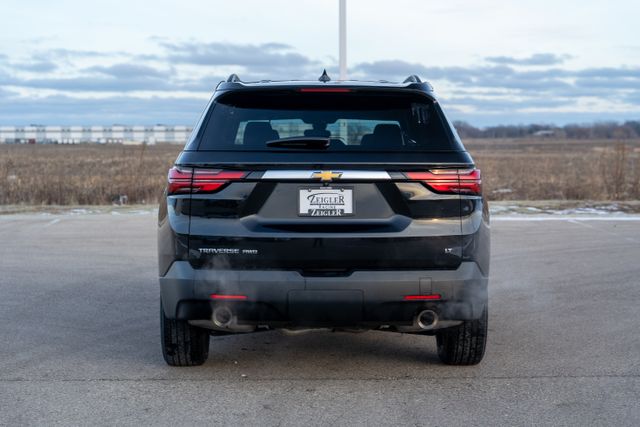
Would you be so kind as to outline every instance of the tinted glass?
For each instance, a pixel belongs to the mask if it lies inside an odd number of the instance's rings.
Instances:
[[[222,150],[281,151],[287,148],[267,147],[267,142],[287,138],[303,138],[307,137],[326,138],[330,140],[328,151],[439,151],[461,150],[460,146],[452,137],[441,111],[431,99],[425,97],[380,93],[302,93],[295,91],[263,92],[241,92],[221,96],[213,105],[199,146],[199,150]]]

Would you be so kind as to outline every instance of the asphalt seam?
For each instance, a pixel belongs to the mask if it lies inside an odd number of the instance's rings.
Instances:
[[[0,379],[0,383],[4,382],[8,383],[13,382],[49,382],[53,383],[58,382],[64,383],[65,382],[213,382],[211,383],[250,381],[258,382],[290,381],[295,382],[328,381],[342,382],[359,381],[375,382],[386,381],[404,381],[427,380],[517,380],[540,379],[613,379],[640,378],[640,374],[630,374],[628,375],[551,375],[529,376],[503,376],[469,377],[450,376],[442,377],[390,377],[359,379],[360,378],[347,378],[343,379],[330,377],[324,378],[255,378],[243,377],[239,380],[235,379],[197,378],[151,378],[131,379],[107,378],[85,379],[32,379],[16,378]]]

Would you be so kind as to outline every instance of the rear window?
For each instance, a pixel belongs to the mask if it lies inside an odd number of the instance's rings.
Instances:
[[[459,143],[453,138],[441,111],[434,101],[423,96],[380,93],[302,93],[295,91],[270,92],[262,91],[251,92],[247,91],[223,95],[214,103],[199,144],[199,150],[225,150],[276,151],[284,149],[266,146],[268,142],[286,138],[303,138],[308,137],[329,138],[330,144],[326,151],[442,151],[461,150]]]

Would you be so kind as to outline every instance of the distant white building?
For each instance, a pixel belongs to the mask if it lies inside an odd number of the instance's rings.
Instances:
[[[114,125],[110,126],[53,126],[32,125],[28,126],[0,126],[0,143],[20,143],[43,144],[47,143],[60,144],[95,143],[153,144],[158,143],[184,144],[189,136],[192,129],[187,126],[169,126],[165,125],[143,126]]]
[[[532,135],[536,137],[550,137],[555,135],[555,131],[553,130],[541,130],[534,132]]]

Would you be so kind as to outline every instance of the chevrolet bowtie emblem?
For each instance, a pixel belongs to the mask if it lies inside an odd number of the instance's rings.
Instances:
[[[342,176],[342,172],[322,171],[320,172],[315,172],[312,174],[312,178],[319,178],[323,182],[329,182],[333,180],[334,179],[338,179]]]

